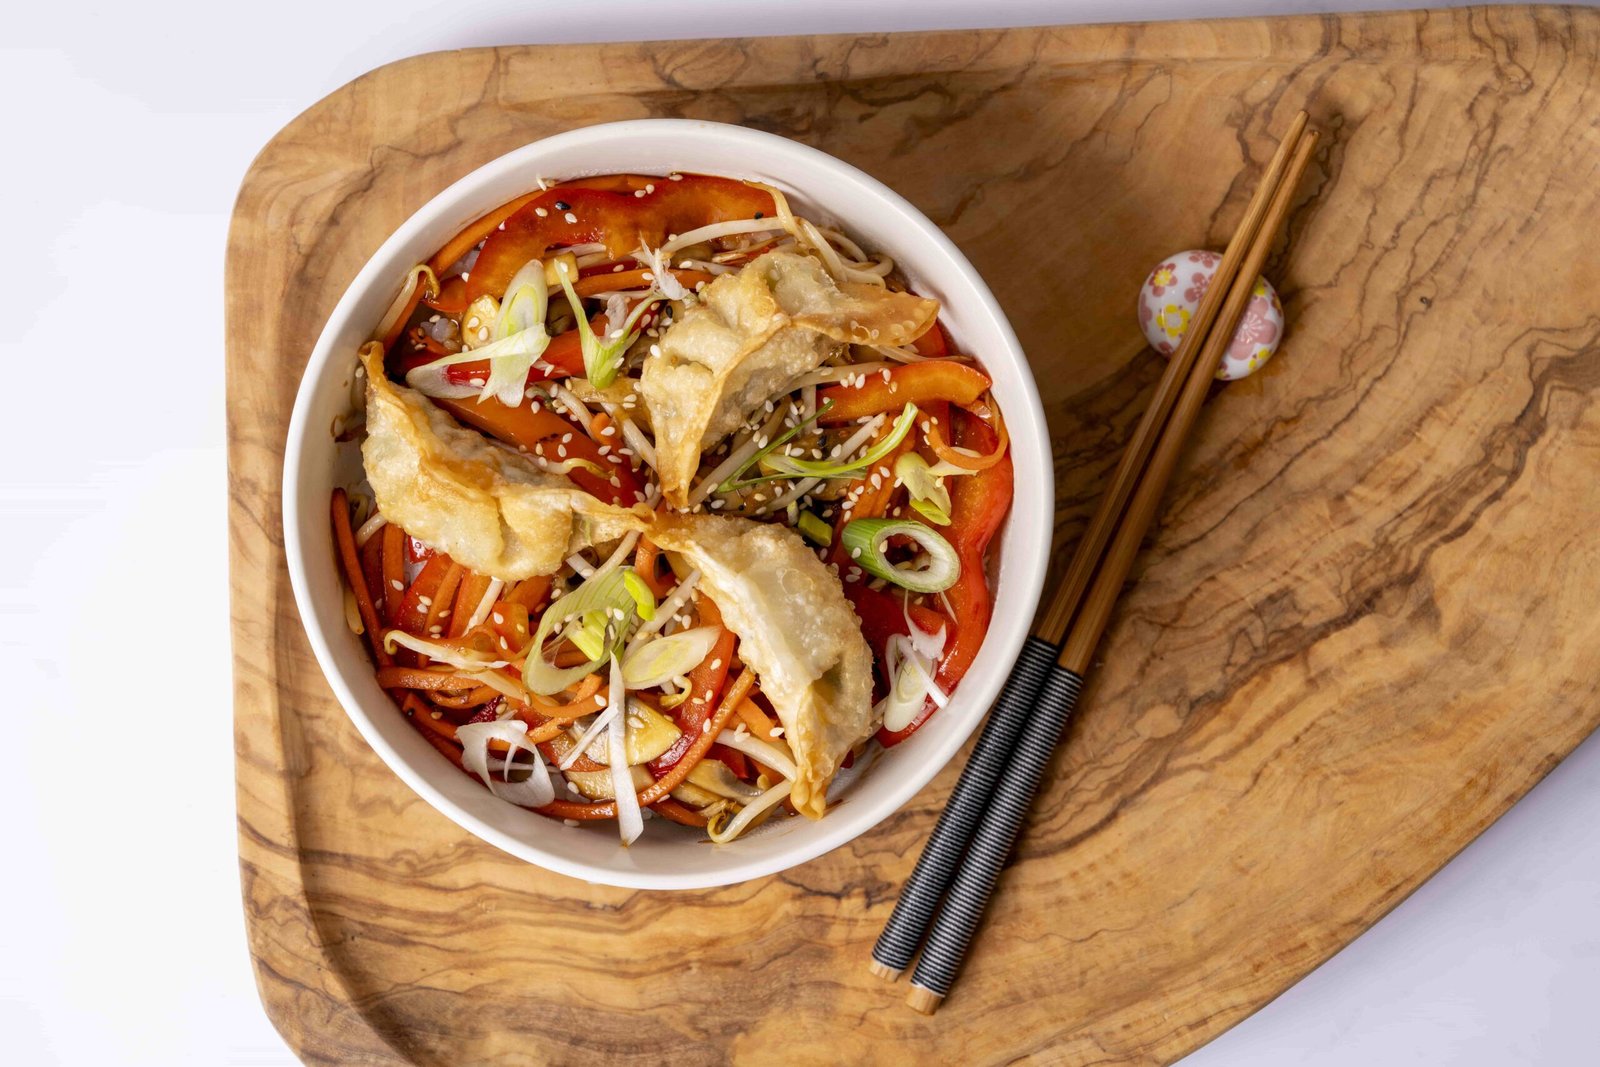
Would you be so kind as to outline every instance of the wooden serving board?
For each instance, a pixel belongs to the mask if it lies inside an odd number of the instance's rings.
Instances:
[[[1600,722],[1600,255],[1600,11],[1545,8],[978,32],[478,50],[421,56],[369,73],[305,112],[265,147],[244,181],[233,219],[227,269],[232,591],[240,854],[251,947],[267,1012],[308,1062],[809,1063],[1158,1063],[1174,1059],[1248,1015],[1371,925],[1501,814]],[[286,582],[279,510],[280,451],[300,369],[336,297],[389,231],[445,184],[516,145],[577,125],[636,116],[690,116],[744,123],[820,146],[892,184],[947,229],[991,282],[1034,362],[1052,428],[1058,484],[1057,573],[1160,371],[1132,314],[1138,283],[1163,253],[1224,243],[1280,133],[1303,105],[1327,136],[1292,219],[1293,252],[1270,263],[1292,323],[1286,348],[1264,372],[1214,397],[1106,641],[1098,670],[962,982],[936,1018],[918,1017],[866,969],[869,949],[959,768],[952,765],[906,809],[849,847],[780,876],[713,892],[648,893],[599,888],[537,870],[469,837],[410,793],[363,744],[333,699],[308,651]]]

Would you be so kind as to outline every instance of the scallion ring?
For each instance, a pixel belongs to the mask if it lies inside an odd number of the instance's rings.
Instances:
[[[960,577],[961,565],[957,552],[944,537],[925,524],[910,520],[877,518],[853,520],[846,524],[841,534],[841,542],[851,560],[870,573],[916,593],[936,593],[951,588]],[[930,562],[923,568],[899,567],[889,561],[885,552],[888,541],[895,536],[908,537],[927,553]]]

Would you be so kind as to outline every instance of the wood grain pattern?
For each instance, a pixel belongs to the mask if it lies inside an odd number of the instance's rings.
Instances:
[[[374,71],[305,112],[264,149],[242,185],[229,243],[227,288],[232,580],[240,853],[251,946],[267,1011],[308,1062],[899,1063],[1166,1063],[1251,1013],[1370,925],[1489,824],[1600,722],[1600,553],[1600,262],[1591,239],[1600,213],[1600,11],[1483,8],[1439,13],[884,36],[480,50],[423,56]],[[1105,643],[1078,718],[961,984],[938,1017],[915,1016],[865,970],[870,946],[956,772],[950,767],[911,806],[850,847],[775,878],[713,892],[652,894],[593,887],[521,864],[468,837],[413,796],[361,742],[328,692],[302,635],[284,570],[278,494],[283,436],[300,369],[335,298],[387,233],[428,196],[480,163],[539,136],[609,118],[679,115],[743,122],[821,146],[894,185],[949,231],[996,288],[1038,370],[1057,455],[1059,568],[1159,372],[1132,315],[1137,284],[1162,253],[1224,242],[1278,133],[1302,104],[1328,136],[1291,222],[1293,253],[1270,264],[1292,324],[1284,352],[1260,375],[1219,392],[1207,410]]]

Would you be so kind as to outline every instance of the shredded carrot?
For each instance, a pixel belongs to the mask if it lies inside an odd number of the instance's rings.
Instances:
[[[425,735],[434,735],[456,741],[456,725],[441,713],[430,707],[426,701],[414,693],[406,692],[400,700],[402,710]]]
[[[448,758],[457,768],[465,771],[461,747],[450,739],[427,729],[422,729],[418,731],[442,754]]]
[[[393,661],[382,647],[382,631],[377,611],[370,595],[356,548],[351,527],[347,494],[340,488],[333,491],[331,502],[331,515],[336,548],[346,579],[355,597],[359,613],[376,661],[382,668]]]
[[[437,690],[424,691],[423,695],[431,702],[439,706],[455,710],[463,710],[483,705],[501,694],[492,687],[479,685],[464,693],[455,694]]]
[[[439,626],[442,612],[451,603],[466,569],[451,560],[448,567],[429,606],[424,622],[423,635],[432,636],[434,627]],[[441,554],[438,558],[449,559]]]
[[[381,570],[384,592],[384,620],[387,626],[393,627],[399,624],[403,599],[405,568],[404,552],[405,532],[392,522],[384,526],[382,533],[382,565]]]
[[[491,579],[469,571],[460,581],[455,600],[451,607],[451,614],[446,634],[452,638],[460,638],[465,634],[473,612],[481,601],[489,588]]]
[[[777,725],[748,697],[738,705],[737,711],[738,715],[750,729],[752,735],[767,741],[776,741],[780,739],[776,733]],[[753,757],[747,757],[760,773],[764,773],[774,782],[784,776]]]
[[[504,598],[505,602],[520,604],[527,608],[530,615],[545,602],[551,586],[551,577],[546,575],[529,578],[519,582],[515,586]]]
[[[707,819],[701,814],[670,798],[665,798],[652,805],[652,809],[670,821],[687,826],[700,828],[707,826]]]
[[[660,601],[667,593],[670,587],[658,576],[658,565],[661,555],[659,547],[647,537],[640,537],[637,547],[634,568],[650,589],[653,595]]]
[[[386,689],[396,688],[457,691],[477,688],[480,684],[473,679],[468,678],[453,669],[418,669],[396,666],[388,666],[377,669],[377,680],[380,686]]]
[[[595,700],[602,681],[599,672],[586,676],[574,690],[569,690],[569,701],[564,704],[545,704],[542,697],[535,696],[536,706],[529,709],[529,713],[535,713],[547,719],[555,719],[563,716],[574,718],[594,711]]]
[[[739,704],[736,710],[740,718],[744,721],[755,736],[765,740],[773,740],[776,726],[753,701],[747,699]]]
[[[405,592],[400,604],[397,624],[401,629],[418,636],[426,636],[430,619],[439,600],[444,577],[454,565],[447,556],[433,555],[423,566],[416,579]]]
[[[623,292],[635,289],[642,289],[650,285],[654,277],[646,278],[653,273],[643,268],[635,270],[600,274],[580,278],[572,285],[579,297],[586,297],[605,292]],[[671,269],[670,273],[685,287],[692,290],[701,282],[712,282],[715,276],[705,271],[685,269]]]

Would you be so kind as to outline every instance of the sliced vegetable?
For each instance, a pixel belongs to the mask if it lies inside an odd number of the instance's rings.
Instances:
[[[929,521],[942,526],[950,526],[950,495],[939,476],[920,454],[909,452],[900,456],[895,465],[894,472],[896,479],[908,489],[911,507]]]
[[[495,323],[479,325],[468,340],[479,343],[491,336],[495,339],[441,358],[406,373],[406,384],[431,397],[459,399],[475,396],[481,401],[493,398],[513,409],[523,403],[528,375],[551,341],[544,324],[549,300],[541,260],[530,260],[513,277],[505,299],[495,311],[493,297],[481,297],[468,309],[478,308],[478,319],[494,314]],[[452,365],[483,361],[488,362],[489,374],[483,380],[473,379],[466,387],[452,380],[444,371]],[[587,328],[587,320],[581,320],[581,328]]]
[[[628,688],[634,690],[655,688],[676,677],[689,675],[710,653],[723,633],[721,626],[702,626],[663,637],[656,638],[630,650],[623,659],[623,676]]]
[[[888,639],[884,666],[890,680],[889,692],[880,705],[883,729],[893,732],[904,731],[923,710],[930,699],[941,709],[949,700],[934,679],[935,664],[945,645],[945,631],[942,627],[937,635],[928,635],[915,626],[910,626],[908,635],[894,635]]]
[[[679,175],[673,179],[620,174],[559,185],[528,201],[489,232],[471,274],[469,289],[473,295],[502,292],[515,269],[531,258],[544,258],[552,248],[602,242],[613,258],[624,258],[640,247],[659,247],[668,234],[686,234],[707,224],[750,219],[758,214],[773,215],[775,208],[771,195],[742,181],[702,175]]]
[[[735,816],[728,818],[725,810],[708,824],[708,836],[714,843],[723,844],[731,842],[743,833],[753,822],[767,811],[788,798],[794,783],[788,780],[773,787],[756,800],[748,804]]]
[[[824,547],[831,545],[833,538],[832,527],[818,515],[809,511],[804,511],[799,514],[796,523],[796,527],[802,535],[817,545]]]
[[[435,296],[439,293],[439,285],[436,275],[426,264],[416,264],[407,274],[401,289],[374,333],[372,339],[381,341],[385,349],[392,347],[424,294]]]
[[[599,668],[622,645],[637,612],[637,605],[626,584],[627,567],[610,567],[599,570],[575,590],[553,602],[542,615],[524,666],[523,679],[530,692],[547,696],[560,692]],[[601,647],[583,650],[592,657],[585,663],[567,668],[558,668],[545,659],[544,645],[558,630],[578,644],[574,633],[589,626],[595,618],[600,622]],[[567,625],[577,619],[576,629]]]
[[[950,589],[961,575],[962,562],[955,549],[945,538],[924,524],[916,521],[878,518],[852,520],[843,529],[841,543],[851,560],[872,574],[914,592],[933,593]],[[889,560],[885,551],[889,540],[897,536],[907,537],[927,553],[929,561],[925,567],[915,568],[897,566]]]
[[[726,493],[738,488],[759,483],[770,479],[761,478],[749,479],[742,479],[743,474],[752,467],[761,463],[812,423],[816,421],[826,408],[819,407],[818,411],[806,418],[799,421],[771,440],[763,447],[757,450],[718,485],[717,492]]]
[[[631,774],[627,751],[627,714],[614,714],[608,729],[608,762],[611,771],[620,838],[623,845],[627,846],[637,839],[643,830],[642,815],[637,791]],[[620,661],[613,657],[610,668],[609,700],[612,711],[625,708],[627,699],[625,684]]]
[[[829,424],[847,422],[893,410],[903,404],[925,405],[937,401],[946,401],[959,405],[972,405],[990,386],[990,379],[973,366],[951,360],[930,360],[896,367],[887,371],[888,381],[884,380],[884,372],[868,375],[859,385],[838,385],[819,391],[818,401],[831,400],[832,405],[823,422]]]
[[[391,656],[401,647],[420,653],[433,660],[461,670],[470,671],[493,670],[507,665],[506,661],[498,659],[491,653],[473,651],[461,647],[459,642],[449,643],[422,638],[397,629],[392,629],[383,634],[383,647]]]
[[[808,460],[782,455],[767,455],[760,460],[763,468],[773,472],[776,478],[816,478],[829,479],[850,477],[878,462],[897,448],[912,428],[917,412],[916,407],[908,402],[888,433],[855,460]]]
[[[992,603],[983,564],[988,547],[1010,508],[1013,497],[1014,477],[1012,461],[1007,451],[995,465],[956,482],[952,488],[952,538],[963,565],[960,580],[945,593],[955,620],[955,633],[938,671],[938,683],[948,691],[954,688],[969,667],[983,641],[992,612]],[[997,437],[992,429],[978,419],[961,414],[955,430],[957,444],[986,452],[997,448]]]
[[[528,738],[526,726],[518,719],[469,723],[456,728],[456,738],[463,746],[462,761],[467,770],[481,778],[494,795],[515,804],[530,807],[540,807],[554,800],[554,788],[542,756]],[[513,759],[518,751],[528,751],[532,762],[527,764],[528,778],[519,782],[512,781]],[[489,758],[490,739],[502,741],[509,749],[496,768]],[[502,772],[498,781],[491,772],[496,769]]]
[[[610,329],[603,342],[596,334],[590,324],[582,305],[582,300],[573,287],[572,272],[563,261],[558,268],[561,284],[576,318],[582,349],[585,375],[595,388],[603,389],[614,382],[621,368],[623,354],[639,337],[639,322],[660,298],[658,294],[652,293],[636,304],[619,327]]]
[[[630,698],[625,716],[627,729],[625,753],[629,765],[643,765],[658,757],[674,744],[681,734],[680,729],[668,718],[636,698]],[[586,755],[592,760],[609,765],[609,738],[596,739],[586,750]],[[628,682],[624,672],[624,686]]]

